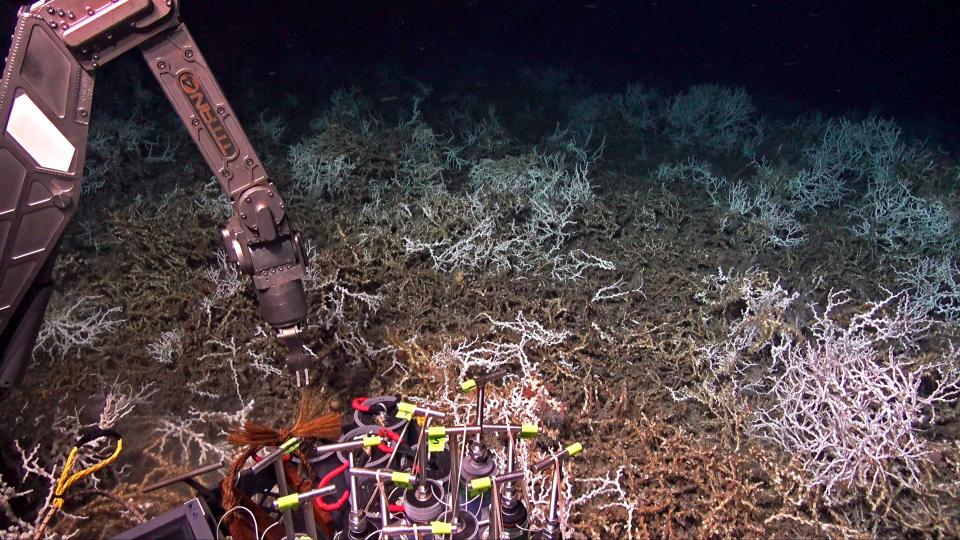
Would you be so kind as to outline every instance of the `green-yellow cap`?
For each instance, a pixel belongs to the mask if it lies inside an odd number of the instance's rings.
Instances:
[[[447,440],[446,437],[440,437],[434,438],[432,437],[428,439],[428,451],[432,453],[443,452],[445,448]]]
[[[383,442],[382,437],[378,436],[367,436],[363,438],[363,446],[366,448],[377,446]]]
[[[431,529],[431,533],[434,535],[450,535],[453,533],[453,529],[452,524],[440,521],[434,521],[430,523]]]
[[[293,493],[288,495],[280,497],[276,501],[277,509],[281,511],[291,510],[295,509],[299,507],[299,498],[297,493]]]
[[[477,386],[475,379],[469,379],[460,383],[461,390],[464,392],[468,392],[473,389]]]
[[[566,450],[570,458],[582,452],[583,448],[582,443],[576,442],[567,447]]]
[[[397,406],[397,412],[395,416],[398,418],[406,420],[411,420],[414,412],[416,408],[413,404],[405,402],[400,402]]]
[[[290,453],[297,449],[300,444],[300,439],[294,437],[287,440],[280,445],[280,448],[284,450],[286,453]]]
[[[490,477],[480,477],[470,481],[471,493],[478,493],[483,492],[489,489],[492,485],[492,481]]]
[[[533,424],[522,424],[519,436],[522,439],[527,439],[534,438],[540,433],[537,425]]]
[[[428,438],[441,438],[446,436],[446,426],[430,426],[428,429]]]
[[[406,487],[410,485],[411,481],[411,474],[399,471],[395,471],[391,473],[391,482],[398,485]]]

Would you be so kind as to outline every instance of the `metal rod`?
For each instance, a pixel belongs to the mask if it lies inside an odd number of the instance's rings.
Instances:
[[[399,445],[401,440],[403,441],[407,430],[412,422],[406,422],[402,430],[397,443],[395,444]],[[376,497],[376,493],[373,493],[368,499],[366,505],[365,503],[364,512],[368,512],[372,504]],[[398,453],[395,449],[390,455],[387,463],[384,468],[389,469],[392,464],[395,457]]]
[[[200,475],[215,471],[223,467],[223,462],[207,465],[191,471],[157,482],[146,487],[141,490],[141,494],[145,494],[171,485],[183,481],[193,478]]]
[[[279,493],[281,497],[288,495],[289,492],[282,460],[277,460],[273,462],[275,475]],[[285,532],[288,539],[295,539],[295,531],[292,513],[290,510],[283,510],[282,516]]]
[[[492,507],[490,511],[490,523],[488,536],[490,540],[501,540],[503,527],[502,522],[502,509],[500,501],[500,496],[498,484],[495,478],[491,485],[491,503]]]
[[[431,417],[426,417],[425,423],[422,427],[418,438],[417,457],[418,465],[419,467],[417,484],[419,489],[426,486],[427,476],[426,472],[427,466],[427,435],[431,421]]]
[[[553,478],[553,484],[551,488],[551,491],[548,514],[548,524],[554,524],[558,523],[558,508],[560,484],[562,479],[561,472],[562,467],[559,461],[555,463]]]
[[[485,384],[479,384],[477,396],[477,408],[478,410],[476,423],[478,428],[476,434],[475,442],[480,443],[481,441],[483,426],[484,409],[485,397]]]
[[[378,486],[381,508],[381,530],[386,529],[389,524],[389,504],[386,492],[385,484],[381,482],[378,482]]]
[[[451,523],[455,530],[459,525],[459,517],[460,505],[459,500],[460,478],[461,458],[459,441],[456,434],[449,437],[449,450],[451,467],[448,486],[449,492]]]
[[[487,433],[511,433],[515,432],[519,434],[523,426],[511,424],[486,424],[482,426],[476,425],[454,426],[446,427],[445,430],[447,434],[454,433],[473,434],[482,432]]]
[[[348,475],[350,491],[350,503],[352,512],[359,512],[359,497],[358,490],[359,488],[358,477],[352,474]],[[348,456],[350,471],[354,470],[354,456],[352,451]]]

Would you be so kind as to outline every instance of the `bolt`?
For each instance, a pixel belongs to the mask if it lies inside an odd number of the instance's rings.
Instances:
[[[95,10],[91,7],[87,7],[86,10],[86,12],[88,16],[92,16],[95,14]]]
[[[244,162],[247,167],[252,167],[254,164],[254,160],[251,158],[247,158]]]
[[[67,30],[69,27],[69,26],[66,22],[60,24],[60,28],[63,30]]]
[[[226,169],[222,171],[222,176],[226,178],[228,178],[230,177],[232,173],[227,169]]]
[[[49,24],[50,28],[55,29],[57,29],[59,25],[55,22],[52,22],[52,20]]]
[[[61,192],[62,193],[56,193],[53,198],[53,203],[55,207],[62,209],[66,209],[71,205],[72,201],[70,197]]]
[[[185,58],[190,59],[192,59],[194,55],[194,52],[190,49],[188,49],[184,51],[184,54]]]
[[[217,113],[220,115],[224,115],[226,114],[226,110],[223,106],[217,108]]]
[[[167,68],[167,63],[164,61],[159,61],[157,64],[158,69],[162,70],[166,70]]]
[[[65,15],[65,13],[63,9],[58,9],[57,12],[56,12],[59,17],[64,17]]]
[[[68,13],[67,11],[67,16],[70,20],[74,20],[76,17],[75,13],[73,11],[69,11]]]
[[[48,14],[52,14],[51,15],[55,13],[55,9],[52,7],[47,7],[46,12],[47,10]]]
[[[199,126],[200,124],[200,123],[199,119],[195,118],[193,120],[192,118],[191,124],[194,126]]]

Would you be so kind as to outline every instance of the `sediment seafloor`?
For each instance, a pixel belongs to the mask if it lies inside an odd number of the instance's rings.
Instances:
[[[353,397],[387,394],[419,397],[464,419],[471,411],[469,400],[457,396],[457,383],[467,375],[502,366],[511,374],[491,394],[493,413],[540,424],[542,435],[525,449],[531,459],[578,440],[587,450],[568,465],[563,522],[570,538],[759,537],[951,537],[960,529],[960,439],[958,433],[960,274],[957,261],[960,170],[950,141],[934,140],[916,125],[906,132],[897,118],[855,113],[833,118],[720,84],[663,89],[641,82],[601,94],[573,74],[554,67],[522,68],[509,85],[479,86],[480,75],[427,84],[386,65],[351,87],[319,87],[266,96],[254,90],[232,99],[286,201],[310,256],[308,346],[317,359],[311,386],[332,411],[347,410]],[[57,269],[59,284],[24,385],[3,402],[1,522],[10,535],[29,534],[50,497],[50,485],[79,429],[93,424],[122,431],[126,447],[122,461],[97,475],[96,485],[132,503],[147,516],[160,514],[190,496],[186,488],[141,496],[140,486],[233,454],[225,432],[245,418],[282,426],[295,414],[298,393],[268,327],[260,321],[251,286],[226,259],[216,231],[231,212],[172,112],[133,65],[119,64],[97,98],[82,206],[64,238]],[[104,536],[135,524],[133,517],[107,498],[88,495],[71,498],[52,532]],[[545,484],[532,478],[526,492],[542,520]]]

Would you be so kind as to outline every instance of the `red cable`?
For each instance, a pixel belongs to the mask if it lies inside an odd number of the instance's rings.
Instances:
[[[403,505],[401,504],[394,504],[388,503],[388,510],[392,513],[403,513],[405,510]]]
[[[329,503],[322,500],[322,497],[313,498],[314,504],[317,508],[328,512],[332,512],[340,509],[346,502],[350,494],[349,490],[345,490],[335,502]],[[342,465],[334,469],[322,478],[317,487],[323,487],[330,483],[335,478],[348,469],[350,463],[343,463]]]
[[[331,481],[342,473],[349,468],[349,463],[343,463],[342,465],[334,469],[327,474],[321,480],[317,487],[324,487]]]
[[[357,397],[352,402],[352,407],[356,410],[363,413],[370,413],[370,407],[362,404],[369,398],[365,397]]]
[[[329,512],[333,512],[341,509],[348,499],[350,494],[349,490],[345,490],[337,501],[332,503],[328,503],[322,500],[322,497],[317,497],[313,499],[316,508]]]
[[[400,436],[395,432],[386,428],[381,428],[378,432],[378,436],[384,437],[396,443],[400,441]],[[382,453],[388,454],[392,453],[400,445],[396,444],[392,447],[385,443],[380,443],[377,447]]]

